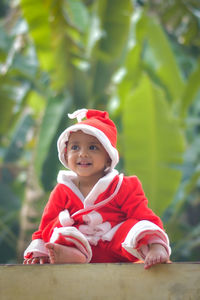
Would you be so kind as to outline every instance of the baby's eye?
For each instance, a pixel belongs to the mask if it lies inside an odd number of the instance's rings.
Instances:
[[[71,150],[78,150],[78,145],[72,145],[71,148]]]
[[[93,145],[90,145],[89,149],[92,150],[97,150],[98,149],[97,146]]]

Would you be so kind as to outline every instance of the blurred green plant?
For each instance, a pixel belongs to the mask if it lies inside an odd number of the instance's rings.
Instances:
[[[1,185],[0,206],[1,221],[0,228],[0,241],[3,251],[1,258],[3,263],[16,257],[16,241],[18,240],[19,257],[30,239],[30,235],[37,224],[49,192],[54,185],[60,164],[57,159],[56,140],[61,131],[68,125],[67,113],[82,107],[107,109],[117,125],[119,133],[118,145],[121,158],[118,169],[128,174],[136,174],[141,180],[151,208],[163,218],[172,242],[175,259],[197,259],[196,253],[199,246],[199,219],[192,223],[187,214],[188,206],[194,215],[194,208],[199,206],[199,105],[199,76],[200,70],[198,37],[199,31],[199,11],[198,2],[173,1],[166,3],[159,1],[109,1],[103,0],[83,1],[79,0],[45,1],[21,0],[20,5],[11,7],[2,17],[0,24],[0,77],[0,109],[1,121],[0,128]],[[179,3],[184,17],[190,20],[186,22],[180,17],[174,22]],[[8,248],[13,251],[8,255]],[[184,30],[178,30],[184,26]]]

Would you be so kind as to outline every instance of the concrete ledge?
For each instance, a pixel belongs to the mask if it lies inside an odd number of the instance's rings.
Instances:
[[[148,270],[144,270],[143,264],[91,264],[83,265],[79,264],[57,265],[0,265],[0,300],[33,300],[54,300],[63,299],[77,300],[81,299],[94,300],[106,299],[111,300],[147,300],[200,300],[200,264],[190,263],[173,263],[164,265],[157,265]]]

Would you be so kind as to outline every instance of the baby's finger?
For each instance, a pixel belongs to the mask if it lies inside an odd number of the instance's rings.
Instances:
[[[162,256],[158,255],[154,257],[153,260],[153,265],[157,264],[161,262],[161,257]]]
[[[151,258],[150,257],[146,257],[144,264],[144,268],[147,269],[149,269],[152,265],[153,264]]]
[[[161,263],[166,263],[168,261],[168,257],[164,255],[161,255],[160,260]]]
[[[47,257],[41,257],[40,260],[40,264],[50,263],[49,262],[49,258]]]
[[[153,265],[151,264],[148,262],[144,264],[144,269],[148,269]]]
[[[37,257],[35,258],[33,258],[31,264],[39,264],[39,258]]]
[[[32,264],[32,258],[28,259],[27,258],[26,264]]]

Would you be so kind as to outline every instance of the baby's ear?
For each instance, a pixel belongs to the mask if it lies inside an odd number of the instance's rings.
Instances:
[[[107,160],[104,171],[105,173],[109,170],[111,165],[111,161],[110,156]]]
[[[111,165],[111,161],[110,157],[108,157],[106,167],[110,167]]]

